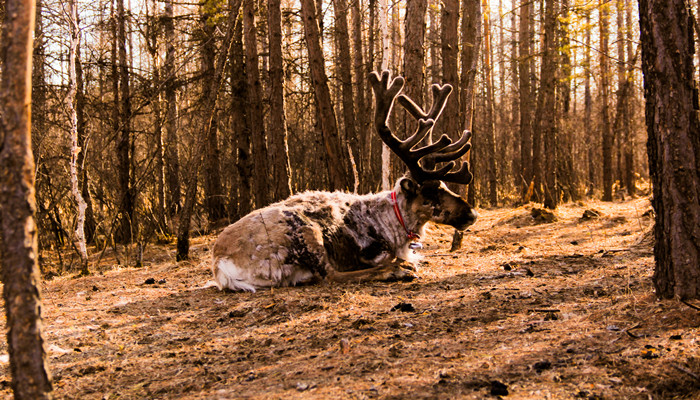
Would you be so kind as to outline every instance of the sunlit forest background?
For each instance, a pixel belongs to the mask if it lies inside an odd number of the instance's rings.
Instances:
[[[71,190],[70,158],[77,153],[77,177],[85,208],[86,240],[100,248],[123,243],[169,242],[181,231],[199,233],[235,220],[254,209],[304,190],[343,190],[367,193],[389,188],[382,178],[382,146],[373,128],[373,97],[366,78],[371,71],[387,69],[406,78],[404,92],[426,109],[430,104],[430,83],[450,83],[455,89],[433,134],[457,137],[463,129],[473,130],[473,148],[468,155],[475,178],[466,195],[478,208],[545,201],[550,193],[549,206],[590,198],[611,200],[649,193],[644,119],[637,2],[633,0],[420,0],[414,1],[358,0],[213,0],[185,2],[170,0],[125,0],[69,1],[39,0],[36,18],[32,115],[40,248],[71,252],[77,213]],[[77,146],[71,146],[69,94],[71,47],[76,52],[75,95]],[[391,123],[397,135],[406,137],[416,123],[397,105]],[[391,158],[388,183],[405,171],[398,158]]]

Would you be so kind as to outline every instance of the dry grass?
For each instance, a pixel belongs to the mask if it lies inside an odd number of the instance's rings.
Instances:
[[[557,209],[555,223],[540,223],[531,217],[531,208],[480,210],[481,218],[472,228],[459,252],[448,253],[451,230],[431,225],[423,254],[428,265],[419,271],[420,279],[414,282],[308,286],[251,293],[228,293],[202,287],[209,280],[207,248],[213,237],[197,239],[192,262],[174,263],[172,248],[149,248],[146,268],[115,268],[116,259],[106,254],[100,273],[84,278],[60,277],[44,283],[44,322],[57,399],[118,399],[165,398],[179,399],[296,398],[340,399],[483,398],[499,392],[494,380],[506,386],[510,398],[526,399],[561,398],[698,398],[700,394],[700,312],[679,302],[655,300],[651,283],[653,260],[647,233],[653,220],[644,214],[650,207],[647,198],[625,202],[568,204]],[[0,393],[10,396],[6,364],[0,365],[4,378]],[[601,217],[581,221],[586,209],[596,209]]]

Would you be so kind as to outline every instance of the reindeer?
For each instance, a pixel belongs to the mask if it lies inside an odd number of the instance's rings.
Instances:
[[[339,192],[312,191],[294,195],[285,200],[254,211],[223,230],[214,244],[212,269],[216,285],[221,289],[255,291],[262,288],[306,284],[324,280],[335,282],[390,281],[407,281],[415,278],[417,257],[413,249],[421,247],[417,241],[424,233],[424,227],[428,221],[452,226],[462,231],[475,222],[477,214],[466,201],[448,189],[444,182],[468,185],[473,179],[468,164],[460,159],[470,148],[471,132],[465,131],[455,143],[445,134],[437,142],[416,148],[431,131],[435,122],[439,117],[452,90],[452,86],[435,84],[431,88],[433,102],[428,114],[402,93],[397,100],[418,122],[418,129],[404,141],[396,137],[387,124],[394,103],[405,82],[400,76],[391,79],[388,70],[380,75],[375,71],[369,77],[375,96],[375,127],[381,139],[406,165],[409,173],[398,180],[392,191],[361,195]],[[436,168],[425,167],[441,165]]]

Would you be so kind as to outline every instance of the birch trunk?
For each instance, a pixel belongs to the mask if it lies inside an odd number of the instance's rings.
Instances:
[[[71,192],[77,207],[76,225],[75,232],[75,244],[79,254],[81,269],[81,275],[85,275],[89,274],[88,263],[88,257],[84,227],[85,225],[85,213],[87,205],[83,197],[79,186],[78,173],[78,155],[82,150],[78,144],[78,116],[75,105],[77,86],[77,78],[76,71],[78,62],[77,57],[78,48],[80,44],[80,32],[78,16],[77,0],[69,0],[69,20],[71,39],[69,53],[69,87],[65,102],[69,116],[70,152],[70,161],[69,166],[70,172]]]

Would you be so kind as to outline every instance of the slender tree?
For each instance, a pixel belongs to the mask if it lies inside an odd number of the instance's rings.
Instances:
[[[245,64],[245,54],[243,46],[243,28],[240,22],[235,27],[230,59],[231,100],[232,128],[231,145],[237,173],[230,174],[232,181],[230,187],[231,193],[230,197],[231,201],[229,208],[231,216],[235,220],[251,212],[254,206],[252,181],[253,177],[253,167],[251,153],[251,130],[247,107],[248,103],[247,78]]]
[[[185,199],[177,231],[177,250],[176,257],[178,261],[189,259],[189,240],[191,221],[194,210],[198,185],[199,174],[201,166],[201,156],[210,127],[214,122],[214,115],[227,61],[231,50],[237,18],[241,5],[241,0],[229,0],[228,9],[227,30],[219,54],[216,59],[213,79],[208,83],[212,87],[207,91],[208,95],[204,100],[203,108],[210,111],[209,116],[200,123],[203,132],[195,135],[195,148],[193,152],[193,158],[187,183]]]
[[[634,68],[636,56],[633,49],[632,28],[633,21],[632,14],[632,8],[629,0],[625,0],[625,22],[626,26],[625,33],[625,38],[627,54],[626,60],[628,64],[626,72],[625,91],[626,107],[627,113],[626,117],[623,121],[623,129],[626,135],[624,141],[625,186],[630,196],[635,196],[636,192],[635,157],[634,158],[635,140],[635,135],[631,126],[632,121],[635,113],[632,104],[632,92],[634,85]]]
[[[482,21],[481,0],[462,0],[462,6],[461,36],[462,40],[461,51],[461,71],[459,91],[460,105],[460,125],[462,129],[471,131],[474,117],[474,102],[476,82],[476,75],[480,52],[482,37]],[[450,251],[455,251],[461,248],[464,232],[454,229]],[[471,204],[475,204],[475,190],[472,184],[467,187],[460,185],[458,189],[460,195],[467,195],[467,199]],[[471,157],[471,150],[463,158],[469,162]]]
[[[255,191],[255,206],[261,207],[269,204],[273,200],[267,165],[268,161],[268,152],[263,112],[262,95],[262,85],[259,68],[258,43],[256,29],[255,4],[254,0],[243,0],[243,9],[244,39],[246,59],[246,74],[248,82],[248,100],[250,104],[248,112],[252,137],[252,150],[254,170],[254,178],[253,183]]]
[[[588,133],[591,132],[592,105],[591,78],[592,59],[591,54],[591,23],[590,10],[587,10],[585,19],[586,23],[585,43],[584,47],[585,51],[584,68],[584,114],[583,118],[584,132]],[[587,147],[588,175],[588,188],[587,193],[590,197],[592,195],[596,186],[596,159],[595,154],[596,146],[590,143]]]
[[[334,9],[336,18],[335,22],[337,47],[337,51],[338,55],[337,59],[339,76],[341,85],[343,117],[345,137],[347,141],[352,160],[357,160],[360,156],[360,144],[358,139],[352,77],[352,61],[350,49],[350,41],[347,18],[348,12],[348,5],[346,0],[333,0]],[[354,177],[358,177],[356,162],[353,166]],[[355,182],[354,190],[356,193],[359,184],[358,179]]]
[[[423,97],[425,82],[425,74],[424,70],[425,60],[424,42],[426,29],[425,20],[427,5],[427,0],[413,0],[406,3],[405,32],[403,68],[403,76],[405,80],[404,93],[418,104],[423,104]],[[402,117],[400,122],[402,127],[401,131],[407,134],[414,131],[417,126],[417,121],[409,116],[406,112],[401,112]],[[430,139],[427,135],[425,139]]]
[[[609,99],[610,84],[609,49],[609,8],[606,0],[599,0],[599,9],[600,17],[599,21],[600,37],[600,87],[601,117],[602,164],[603,176],[603,201],[612,201],[613,171],[613,134],[610,120]]]
[[[270,0],[267,5],[269,33],[270,59],[269,75],[270,83],[270,122],[269,127],[270,133],[269,137],[274,191],[274,200],[278,201],[286,198],[291,194],[290,163],[288,150],[287,133],[284,98],[284,78],[282,50],[281,7],[280,0]]]
[[[350,0],[350,7],[352,26],[353,68],[355,79],[355,103],[357,111],[356,119],[357,123],[358,136],[360,144],[360,153],[356,158],[360,182],[361,191],[366,192],[371,190],[371,167],[370,163],[371,149],[371,140],[374,136],[371,131],[370,122],[370,117],[371,113],[368,108],[369,104],[366,91],[369,89],[366,84],[366,71],[363,44],[363,25],[364,16],[362,12],[362,0]]]
[[[206,144],[204,162],[204,188],[205,198],[204,205],[210,221],[214,222],[224,218],[226,213],[221,176],[221,157],[219,145],[219,114],[217,108],[209,109],[201,108],[202,115],[201,119],[205,120],[211,116],[212,122],[206,135]],[[216,56],[217,52],[215,39],[216,24],[215,20],[218,7],[214,0],[200,2],[201,43],[200,47],[201,59],[201,75],[203,79],[202,105],[207,103],[206,99],[217,95],[208,92],[219,88],[213,87],[210,83],[214,80]]]
[[[531,31],[530,0],[521,0],[520,7],[519,42],[518,48],[519,70],[519,87],[520,119],[519,123],[521,143],[520,144],[521,184],[522,182],[521,192],[524,200],[529,201],[529,189],[533,179],[532,158],[532,97],[530,83],[530,67]]]
[[[485,120],[486,128],[484,133],[486,138],[486,148],[485,157],[487,162],[486,171],[488,182],[488,195],[490,206],[496,206],[498,201],[497,186],[496,146],[495,117],[495,106],[492,57],[493,59],[490,19],[490,9],[488,0],[483,0],[484,32],[484,41],[485,45],[484,54],[484,76],[486,95],[485,103],[486,111],[486,115]]]
[[[327,159],[327,163],[330,179],[331,189],[338,190],[351,190],[354,186],[351,175],[352,168],[347,154],[339,135],[336,117],[331,98],[327,75],[325,71],[324,60],[320,39],[319,23],[317,18],[316,7],[313,0],[301,0],[301,7],[305,38],[307,43],[312,83],[317,107],[319,111],[320,122]]]
[[[68,4],[69,8],[70,42],[69,55],[69,86],[68,93],[65,100],[69,116],[70,148],[70,169],[71,191],[73,197],[76,204],[77,216],[76,220],[75,237],[76,245],[80,259],[81,270],[81,274],[87,275],[89,273],[88,264],[88,257],[84,226],[85,226],[85,213],[87,205],[82,195],[79,185],[78,156],[82,150],[78,144],[78,115],[75,104],[77,89],[77,76],[76,71],[78,62],[77,59],[80,42],[80,30],[78,18],[78,6],[76,0],[69,0]]]
[[[176,38],[175,34],[173,0],[165,0],[163,21],[164,37],[166,52],[163,70],[165,105],[165,127],[166,131],[164,156],[166,165],[166,176],[167,186],[166,197],[168,215],[172,217],[181,208],[180,163],[180,159],[177,139],[178,135],[177,123],[178,119],[176,71],[175,65],[176,53]]]
[[[544,107],[537,113],[542,117],[539,126],[542,132],[544,153],[544,168],[542,172],[544,179],[544,206],[551,209],[556,208],[558,204],[557,171],[557,155],[558,151],[556,118],[557,108],[556,100],[557,78],[557,60],[558,50],[556,33],[557,9],[555,0],[546,0],[544,14],[544,49],[541,70],[541,87],[538,95],[543,99],[538,99],[538,104]]]
[[[646,122],[649,138],[647,143],[650,171],[653,187],[652,202],[656,216],[654,253],[656,264],[653,280],[657,296],[665,298],[695,299],[700,298],[700,214],[700,123],[698,119],[699,104],[695,93],[695,81],[693,77],[693,59],[694,47],[692,17],[689,13],[690,7],[685,0],[640,0],[639,4],[646,117]]]
[[[10,360],[11,385],[16,400],[48,399],[52,389],[51,378],[47,366],[42,331],[40,279],[37,253],[36,204],[34,188],[35,170],[31,145],[31,91],[33,30],[35,18],[35,2],[31,0],[5,0],[4,4],[6,8],[0,52],[2,59],[2,73],[0,80],[0,168],[3,172],[0,176],[0,253],[2,260],[3,297],[5,302],[8,349]]]
[[[131,243],[134,237],[135,227],[136,192],[134,185],[135,176],[132,166],[134,151],[134,139],[132,135],[131,116],[132,112],[130,86],[129,61],[127,57],[127,15],[124,5],[124,0],[116,0],[116,10],[115,23],[116,34],[115,38],[117,75],[113,78],[119,94],[115,103],[117,117],[115,122],[118,134],[117,143],[117,157],[120,200],[119,209],[119,224],[116,238],[119,243]]]

